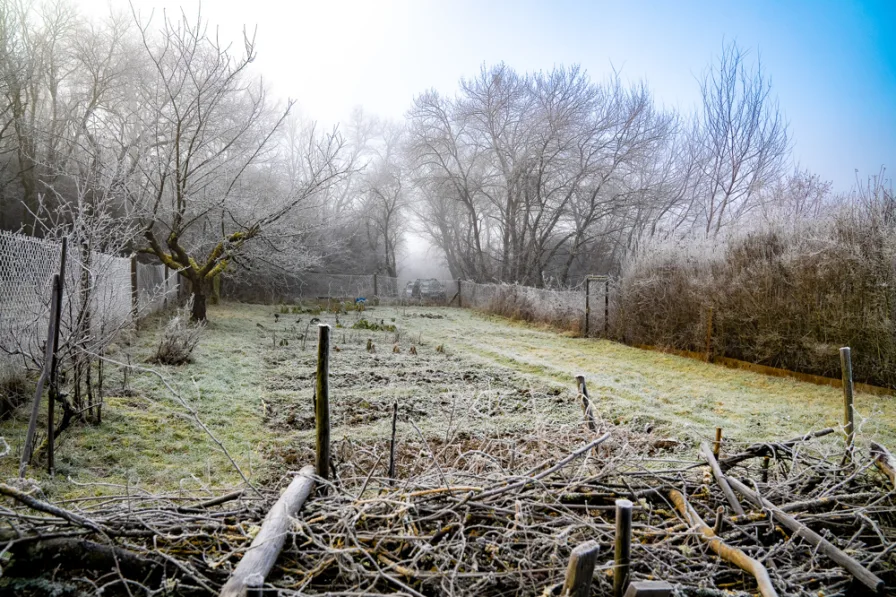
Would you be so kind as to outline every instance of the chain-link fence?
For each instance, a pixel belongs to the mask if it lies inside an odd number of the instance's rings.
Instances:
[[[585,314],[585,296],[583,290],[551,290],[511,284],[482,284],[462,281],[460,297],[462,306],[521,320],[541,322],[577,332],[582,330]]]
[[[53,275],[60,271],[61,243],[0,231],[0,382],[40,363],[47,333]],[[101,340],[131,321],[134,310],[134,294],[131,259],[86,250],[84,246],[69,246],[66,258],[61,328],[63,335],[75,332],[86,337],[84,345],[94,349]],[[136,268],[137,314],[145,314],[159,309],[176,289],[176,281],[166,274],[164,266],[137,263]]]
[[[563,290],[544,289],[511,284],[483,284],[467,281],[394,277],[379,275],[349,275],[307,272],[284,277],[266,289],[260,285],[237,281],[230,284],[226,293],[228,297],[242,300],[268,302],[296,302],[312,300],[329,300],[350,301],[363,297],[369,301],[374,298],[382,303],[449,305],[470,308],[518,319],[541,322],[593,336],[603,335],[608,331],[612,306],[610,299],[611,283],[606,277],[593,277],[573,289]]]

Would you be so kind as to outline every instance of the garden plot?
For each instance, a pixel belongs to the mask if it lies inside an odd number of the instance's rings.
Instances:
[[[150,594],[164,585],[182,596],[216,593],[249,548],[267,509],[296,471],[314,461],[313,399],[318,323],[331,324],[330,386],[332,473],[325,494],[315,494],[305,505],[267,582],[282,595],[316,594],[557,595],[572,548],[594,539],[600,545],[594,587],[606,594],[612,589],[613,502],[622,496],[634,500],[633,579],[669,579],[684,596],[755,592],[755,579],[714,556],[695,534],[688,504],[711,525],[715,521],[725,542],[768,563],[771,579],[780,594],[849,594],[854,575],[794,533],[770,522],[767,507],[753,507],[744,495],[745,517],[726,512],[730,503],[700,457],[699,440],[709,438],[717,425],[726,428],[720,461],[734,484],[738,478],[822,533],[870,572],[864,583],[896,583],[893,493],[865,447],[872,437],[892,444],[892,406],[884,399],[859,396],[860,411],[868,413],[854,461],[844,460],[843,438],[834,428],[802,437],[838,421],[839,392],[556,333],[456,309],[376,307],[362,313],[291,312],[297,308],[227,305],[212,308],[210,325],[191,365],[157,368],[220,441],[253,487],[247,486],[222,451],[178,407],[152,374],[133,370],[128,384],[113,378],[106,386],[129,391],[107,399],[107,423],[73,430],[61,448],[68,478],[45,479],[37,468],[22,490],[3,488],[12,501],[1,534],[13,539],[0,582],[0,591],[66,594],[105,588],[106,594],[121,594],[121,576],[128,577],[132,592]],[[59,567],[53,549],[93,549],[99,563],[113,546],[129,565],[115,573]],[[143,366],[155,342],[152,323],[122,351]],[[584,373],[596,405],[594,430],[585,423],[574,374]],[[394,475],[389,475],[392,407],[398,404]],[[14,441],[21,433],[22,417],[3,422],[0,433]],[[44,546],[43,536],[63,534]]]

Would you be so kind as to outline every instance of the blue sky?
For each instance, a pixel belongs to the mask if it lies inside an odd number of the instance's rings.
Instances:
[[[356,104],[384,117],[401,118],[415,94],[431,87],[451,94],[460,77],[476,75],[481,65],[503,61],[519,71],[548,69],[555,65],[579,63],[597,80],[616,68],[629,80],[646,79],[659,103],[688,111],[698,108],[698,78],[727,41],[734,40],[761,60],[790,125],[795,161],[847,190],[856,180],[856,168],[863,178],[888,165],[896,174],[896,0],[863,1],[685,1],[549,2],[493,0],[300,0],[287,3],[273,0],[205,0],[201,10],[211,22],[220,24],[223,36],[237,36],[243,24],[258,27],[258,68],[278,95],[297,99],[305,115],[331,125],[345,118]],[[144,14],[152,8],[185,6],[188,12],[195,10],[196,0],[133,0]],[[107,0],[81,0],[90,11],[103,11]],[[126,6],[125,0],[112,0],[112,6]]]

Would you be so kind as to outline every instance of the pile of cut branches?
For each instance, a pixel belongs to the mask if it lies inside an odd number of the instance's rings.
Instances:
[[[879,453],[857,449],[845,458],[844,442],[831,429],[783,442],[742,445],[726,442],[717,460],[708,442],[697,449],[599,422],[597,431],[580,428],[544,435],[437,442],[420,437],[399,447],[395,480],[384,474],[389,442],[339,445],[342,463],[334,480],[318,482],[318,492],[306,502],[266,583],[270,595],[559,595],[570,552],[589,539],[601,545],[591,593],[608,595],[612,589],[616,499],[625,498],[634,502],[631,580],[668,580],[680,595],[844,595],[896,586],[896,497]],[[267,489],[260,497],[248,489],[203,502],[174,496],[124,495],[53,504],[21,488],[2,485],[0,491],[9,498],[2,508],[3,572],[0,589],[18,594],[216,594],[248,547],[275,493]]]

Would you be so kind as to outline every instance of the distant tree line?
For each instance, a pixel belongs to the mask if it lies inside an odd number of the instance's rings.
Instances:
[[[654,243],[685,238],[718,239],[737,229],[790,218],[817,218],[855,197],[834,197],[823,179],[791,165],[789,130],[760,63],[734,44],[728,44],[699,80],[702,104],[693,114],[657,106],[646,83],[626,83],[618,73],[596,82],[578,66],[558,67],[546,72],[520,73],[505,64],[484,67],[449,95],[427,90],[413,99],[404,122],[386,122],[357,109],[340,128],[325,132],[298,114],[292,101],[275,102],[252,69],[256,41],[248,35],[236,45],[222,43],[201,15],[118,13],[98,22],[85,19],[68,2],[7,2],[0,8],[0,227],[39,236],[67,234],[79,247],[135,253],[176,270],[195,295],[193,317],[204,320],[214,281],[220,274],[264,281],[306,269],[396,276],[408,233],[422,234],[441,250],[452,276],[479,281],[517,282],[537,286],[571,286],[588,273],[619,273],[630,257]]]

